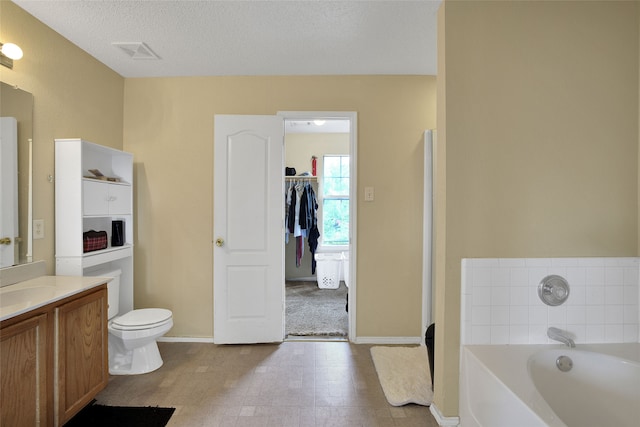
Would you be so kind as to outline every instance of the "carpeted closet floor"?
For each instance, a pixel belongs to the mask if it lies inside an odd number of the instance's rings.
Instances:
[[[315,281],[286,281],[286,307],[285,320],[286,328],[285,333],[288,338],[299,336],[310,337],[310,336],[347,337],[348,333],[348,313],[346,309],[348,287],[342,281],[338,289],[320,289]]]

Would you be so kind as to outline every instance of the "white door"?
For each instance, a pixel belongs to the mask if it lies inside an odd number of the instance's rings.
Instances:
[[[18,186],[17,163],[17,122],[15,118],[11,117],[2,117],[0,120],[0,181],[2,185],[0,195],[0,267],[7,267],[16,264],[15,241],[18,234]]]
[[[214,134],[214,304],[214,343],[221,344],[279,342],[284,339],[284,241],[283,236],[284,214],[284,180],[283,139],[284,133],[283,118],[275,116],[252,116],[216,115]]]

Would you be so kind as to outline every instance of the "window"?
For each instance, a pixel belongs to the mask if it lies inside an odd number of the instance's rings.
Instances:
[[[349,189],[350,185],[349,170],[349,155],[324,155],[323,160],[322,214],[322,239],[323,245],[349,245]]]

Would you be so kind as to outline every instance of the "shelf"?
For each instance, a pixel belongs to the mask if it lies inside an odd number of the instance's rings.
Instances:
[[[112,185],[116,185],[131,186],[131,183],[124,181],[113,181],[94,178],[83,176],[81,181],[93,182],[102,183]]]

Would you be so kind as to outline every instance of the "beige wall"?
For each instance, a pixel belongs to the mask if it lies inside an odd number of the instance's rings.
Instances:
[[[54,184],[47,179],[48,175],[54,175],[54,138],[68,138],[79,137],[104,145],[122,149],[124,79],[11,2],[2,0],[0,4],[0,42],[14,42],[23,49],[24,57],[14,63],[13,70],[0,66],[0,81],[16,86],[34,95],[33,144],[34,149],[33,164],[34,168],[33,177],[33,218],[45,220],[45,239],[34,240],[34,260],[46,260],[48,273],[53,274],[55,270],[54,247]]]
[[[447,255],[437,263],[436,353],[435,404],[446,416],[458,414],[458,375],[460,287],[460,260],[469,257],[638,256],[638,99],[639,26],[638,2],[507,2],[447,1],[440,15],[441,28],[439,66],[438,144],[446,147],[446,154],[439,153],[438,162],[444,162],[439,178],[446,179],[446,199],[441,192],[436,203],[445,204],[444,218],[438,218],[439,236],[437,251]]]
[[[211,337],[213,330],[212,294],[213,260],[212,240],[213,120],[215,114],[275,114],[279,111],[356,111],[358,115],[358,262],[357,335],[362,336],[421,336],[421,295],[423,130],[435,127],[435,78],[427,76],[318,76],[281,77],[211,77],[127,79],[125,85],[124,148],[134,154],[136,175],[135,299],[137,307],[161,306],[173,310],[175,325],[169,336]],[[363,186],[375,186],[377,199],[372,204],[361,201]]]

